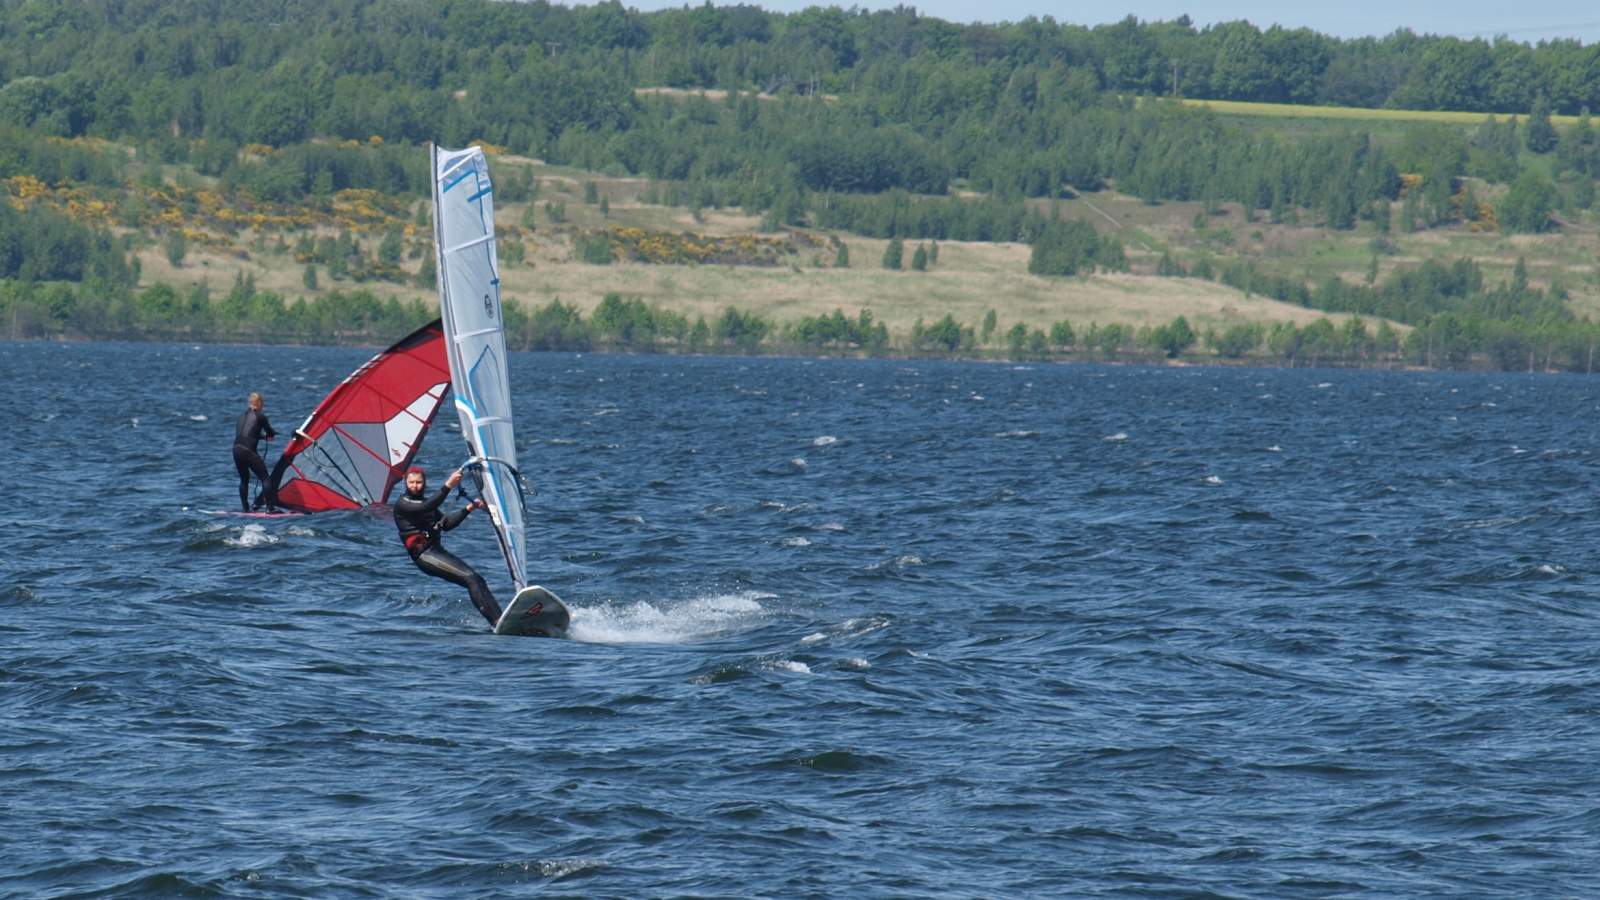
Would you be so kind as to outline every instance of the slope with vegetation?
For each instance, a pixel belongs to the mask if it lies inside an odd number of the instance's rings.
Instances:
[[[1586,369],[1591,365],[1595,306],[1593,203],[1600,144],[1588,119],[1597,49],[1561,41],[1533,46],[1410,35],[1348,41],[1237,22],[1198,30],[1185,20],[1083,28],[1042,20],[962,27],[901,9],[877,13],[816,8],[786,16],[749,7],[697,7],[641,15],[612,2],[577,8],[470,0],[347,0],[256,3],[27,0],[0,3],[0,166],[8,199],[0,224],[0,307],[11,334],[201,334],[259,339],[366,339],[424,315],[431,281],[422,141],[495,144],[507,293],[524,300],[526,345],[1092,355],[1125,353]],[[1254,107],[1195,109],[1158,96],[1386,108],[1366,119],[1348,109],[1268,120]],[[1475,111],[1467,124],[1434,114],[1396,121],[1394,108]]]

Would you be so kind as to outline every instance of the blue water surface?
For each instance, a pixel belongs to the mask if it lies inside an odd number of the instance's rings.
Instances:
[[[570,640],[494,638],[460,589],[413,569],[384,510],[265,520],[233,517],[232,423],[253,389],[286,434],[370,349],[30,343],[0,345],[4,552],[0,562],[0,894],[8,896],[1228,896],[1597,896],[1600,887],[1600,685],[1596,472],[1600,379],[1559,376],[516,354],[511,360],[520,460],[530,482],[530,570],[574,609]],[[487,523],[477,518],[446,538],[505,597],[509,586]],[[455,423],[440,419],[420,457],[437,474],[466,458]]]

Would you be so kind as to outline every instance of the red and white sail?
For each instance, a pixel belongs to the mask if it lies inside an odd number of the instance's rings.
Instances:
[[[278,505],[303,512],[358,508],[387,502],[389,494],[412,461],[452,382],[441,322],[437,320],[412,333],[366,362],[329,393],[296,431],[272,473]]]

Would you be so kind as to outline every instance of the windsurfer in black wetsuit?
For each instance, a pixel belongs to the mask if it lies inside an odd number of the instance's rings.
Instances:
[[[264,404],[261,394],[253,392],[249,395],[249,407],[238,419],[232,454],[240,481],[239,492],[243,511],[250,512],[252,508],[249,499],[250,478],[252,473],[262,482],[263,492],[256,505],[258,509],[264,504],[275,511],[276,495],[271,487],[267,468],[257,449],[262,437],[273,438],[277,434],[262,411]]]
[[[448,515],[439,511],[451,491],[461,482],[462,472],[458,469],[447,478],[442,489],[431,497],[426,496],[426,475],[420,467],[413,467],[405,474],[406,491],[393,505],[394,518],[402,541],[416,566],[428,574],[466,587],[475,606],[492,627],[499,622],[501,610],[485,580],[462,560],[445,550],[440,543],[441,531],[455,529],[473,510],[486,506],[481,498]]]

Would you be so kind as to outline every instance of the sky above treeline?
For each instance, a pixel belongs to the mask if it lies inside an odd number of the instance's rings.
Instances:
[[[1186,13],[1197,26],[1244,19],[1264,29],[1276,24],[1291,28],[1306,27],[1323,34],[1344,38],[1385,35],[1402,28],[1425,34],[1491,39],[1500,36],[1531,45],[1545,40],[1576,39],[1586,44],[1600,42],[1600,4],[1590,0],[1527,0],[1517,4],[1502,0],[1457,0],[1448,4],[1434,0],[1350,0],[1327,4],[1296,4],[1273,0],[1240,0],[1200,3],[1177,0],[1139,0],[1121,5],[1043,0],[941,0],[861,0],[831,3],[808,0],[743,0],[773,12],[793,12],[818,4],[879,10],[906,4],[929,16],[960,23],[1018,21],[1031,16],[1050,16],[1062,24],[1098,25],[1117,21],[1131,14],[1144,21],[1173,20]],[[682,0],[623,0],[624,5],[647,11],[701,4],[704,0],[686,3]],[[733,5],[727,0],[720,0],[717,5]]]

